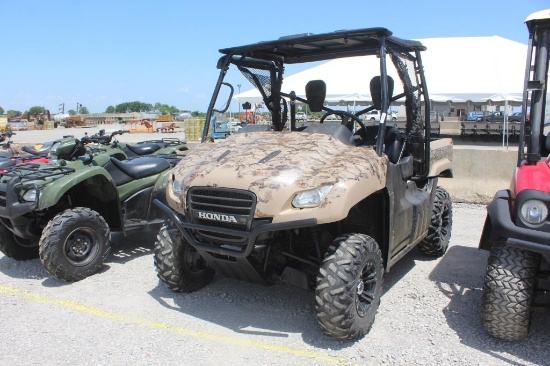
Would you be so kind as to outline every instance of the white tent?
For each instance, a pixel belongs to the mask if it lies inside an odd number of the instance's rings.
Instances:
[[[485,37],[438,38],[418,39],[428,48],[422,55],[430,99],[435,102],[474,102],[478,103],[507,102],[517,104],[521,104],[527,45],[497,36]],[[322,78],[327,84],[327,101],[336,102],[348,99],[358,104],[362,101],[356,99],[359,94],[366,101],[370,100],[369,82],[372,77],[380,73],[378,59],[373,57],[355,57],[329,61],[285,78],[283,88],[285,92],[295,91],[298,96],[305,97],[305,86],[308,81]],[[234,97],[242,102],[247,101],[254,103],[262,102],[260,94],[253,88]],[[392,67],[388,73],[397,81],[397,76]],[[398,81],[393,95],[401,92]]]

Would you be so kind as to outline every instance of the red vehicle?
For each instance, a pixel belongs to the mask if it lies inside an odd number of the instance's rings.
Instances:
[[[545,294],[544,283],[547,279],[550,260],[550,162],[547,158],[550,150],[550,133],[544,131],[546,104],[550,49],[550,9],[531,14],[526,20],[529,36],[528,50],[523,97],[522,116],[527,116],[528,102],[530,107],[530,124],[522,117],[517,166],[509,190],[498,191],[493,200],[487,207],[488,214],[478,248],[490,251],[484,282],[481,311],[482,325],[490,335],[507,340],[518,340],[524,338],[528,333],[532,308],[543,306],[541,294]]]

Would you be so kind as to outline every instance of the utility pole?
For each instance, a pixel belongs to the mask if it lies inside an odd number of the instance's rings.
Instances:
[[[61,114],[64,114],[65,103],[63,103],[59,104],[60,109],[59,107],[59,109],[61,112]]]

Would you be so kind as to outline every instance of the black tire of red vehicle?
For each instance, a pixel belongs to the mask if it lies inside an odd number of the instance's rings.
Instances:
[[[208,266],[204,260],[196,250],[185,239],[175,225],[172,220],[166,220],[159,232],[154,247],[154,265],[159,279],[174,292],[184,292],[188,293],[196,291],[208,285],[213,280],[214,270]]]
[[[79,207],[66,210],[56,215],[46,226],[39,243],[40,251],[40,258],[46,270],[53,276],[58,279],[70,282],[78,281],[96,273],[102,268],[105,259],[109,253],[110,249],[109,241],[110,237],[110,230],[103,217],[96,212],[88,208]]]
[[[501,241],[492,248],[488,261],[484,282],[481,306],[481,320],[483,328],[491,335],[504,340],[513,341],[523,339],[528,333],[530,325],[531,309],[534,298],[538,272],[540,264],[540,254],[508,246]]]
[[[0,224],[0,250],[5,256],[17,260],[28,260],[38,258],[39,252],[38,240],[32,241],[16,237],[11,231],[2,224]]]
[[[360,338],[368,333],[374,321],[380,302],[382,288],[384,268],[380,248],[374,239],[364,234],[347,234],[339,237],[334,240],[325,257],[318,276],[315,293],[317,318],[320,325],[326,334],[338,339],[352,340]]]
[[[448,249],[452,228],[452,205],[449,193],[444,189],[440,187],[437,187],[434,200],[430,225],[427,236],[422,241],[419,245],[420,250],[427,255],[438,257],[442,256]]]

